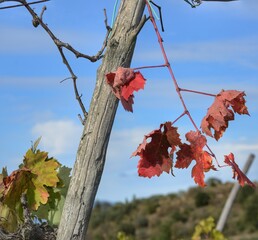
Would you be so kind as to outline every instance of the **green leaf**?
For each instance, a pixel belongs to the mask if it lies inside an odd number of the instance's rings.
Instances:
[[[0,225],[5,231],[10,232],[14,232],[16,231],[18,226],[21,222],[18,217],[16,212],[8,207],[8,206],[0,202]]]
[[[37,211],[33,212],[38,218],[47,220],[48,222],[51,226],[55,225],[59,225],[64,204],[70,181],[71,177],[70,176],[71,168],[65,167],[67,166],[63,166],[58,169],[58,176],[60,180],[57,184],[57,187],[51,190],[49,190],[50,195],[49,198],[48,203],[43,205],[41,204]]]
[[[22,169],[14,171],[10,176],[5,177],[3,180],[4,186],[5,184],[5,189],[3,193],[3,203],[13,210],[17,210],[17,208],[19,209],[21,204],[20,201],[22,193],[23,193],[31,186],[32,182],[32,179],[36,176],[28,169]]]
[[[57,169],[60,165],[57,160],[52,158],[48,158],[48,152],[42,152],[38,150],[34,153],[30,148],[27,152],[24,158],[24,168],[30,169],[31,172],[37,176],[32,180],[34,187],[30,187],[27,192],[27,197],[28,203],[31,209],[37,210],[40,205],[40,203],[45,204],[47,203],[49,197],[49,193],[46,187],[56,187],[59,180],[57,173]]]
[[[23,164],[20,165],[18,170],[14,171],[8,176],[6,168],[3,169],[0,175],[0,224],[5,230],[12,231],[16,229],[19,223],[23,221],[23,209],[21,203],[21,197],[25,192],[29,210],[37,210],[41,204],[46,204],[45,208],[42,207],[43,210],[47,210],[45,216],[41,210],[41,216],[48,218],[49,210],[54,212],[62,199],[61,198],[61,187],[64,187],[66,184],[69,185],[69,179],[70,169],[66,168],[61,169],[59,173],[57,171],[60,166],[59,162],[53,158],[48,158],[48,153],[36,149],[36,148],[40,140],[39,138],[34,144],[32,148],[27,151],[23,160]],[[66,176],[62,182],[61,181],[59,175]],[[66,194],[67,190],[65,186],[62,194]]]
[[[33,144],[31,147],[32,152],[34,152],[35,153],[40,142],[42,137],[40,136]]]
[[[58,177],[62,180],[59,182],[63,184],[61,185],[57,184],[59,185],[56,187],[60,188],[60,192],[62,196],[66,196],[70,182],[71,177],[70,175],[72,168],[69,168],[65,166],[61,166],[63,167],[60,167],[58,173]]]
[[[49,195],[48,202],[45,204],[41,204],[37,210],[35,212],[34,210],[34,215],[35,215],[40,219],[42,219],[49,220],[49,216],[50,212],[54,212],[57,211],[57,207],[58,203],[61,199],[61,196],[60,191],[56,190],[58,189],[52,189],[54,188],[47,187],[47,188]],[[48,221],[52,226],[54,224],[52,224]]]

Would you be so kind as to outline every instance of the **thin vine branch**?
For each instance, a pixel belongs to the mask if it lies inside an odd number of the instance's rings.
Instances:
[[[25,5],[23,4],[18,4],[16,5],[1,7],[0,6],[0,10],[12,8],[21,7]],[[36,1],[28,3],[26,4],[30,5],[37,4],[50,1],[51,0],[39,0],[41,1]],[[0,3],[5,2],[13,2],[13,0],[0,0]]]
[[[154,28],[155,32],[157,36],[160,48],[162,52],[163,58],[165,62],[164,64],[168,69],[173,82],[177,93],[180,100],[183,106],[184,110],[183,114],[180,115],[174,122],[175,122],[179,119],[185,115],[187,115],[197,132],[201,133],[200,132],[200,131],[192,117],[186,105],[182,95],[181,92],[181,91],[185,90],[186,91],[191,91],[197,93],[196,91],[188,90],[184,89],[182,90],[179,86],[177,81],[175,77],[171,66],[169,61],[163,44],[163,40],[161,36],[154,17],[152,12],[150,4],[148,0],[146,0],[146,4],[150,17],[150,19]],[[218,165],[219,166],[220,166],[217,160],[215,155],[207,144],[206,143],[207,148],[210,152],[211,156],[213,156],[215,159]],[[201,94],[203,92],[197,92]],[[215,96],[217,95],[213,95],[211,96]]]
[[[84,54],[78,51],[69,44],[61,41],[61,39],[60,41],[43,21],[42,18],[40,18],[30,6],[31,3],[29,3],[25,0],[0,0],[0,4],[2,2],[18,2],[26,8],[32,16],[33,17],[33,21],[37,21],[48,34],[52,39],[57,46],[58,47],[63,47],[70,51],[78,58],[84,58],[90,60],[91,62],[95,62],[102,58],[103,57],[103,53],[105,49],[107,42],[108,36],[106,36],[100,51],[95,55],[91,56],[86,54]],[[105,35],[109,35],[112,29],[106,25],[107,32],[109,32]],[[106,18],[106,14],[105,17],[105,23],[107,22]]]
[[[23,6],[26,8],[33,18],[32,23],[34,27],[42,26],[42,28],[46,31],[53,41],[58,49],[59,52],[62,58],[63,62],[66,66],[68,70],[71,75],[70,79],[74,80],[73,81],[73,85],[76,98],[79,104],[84,116],[83,121],[81,116],[79,115],[80,121],[81,119],[82,124],[84,124],[87,118],[88,114],[84,105],[81,99],[81,95],[79,94],[76,82],[77,81],[77,77],[74,73],[71,66],[68,61],[63,51],[63,48],[65,48],[71,52],[78,58],[84,58],[90,60],[91,62],[95,62],[103,57],[103,54],[107,45],[109,35],[112,30],[109,26],[108,27],[106,10],[104,8],[104,14],[105,18],[104,22],[107,30],[105,38],[103,44],[101,48],[97,53],[96,55],[92,56],[87,55],[82,53],[78,51],[69,44],[61,41],[55,35],[50,29],[47,24],[44,23],[43,19],[43,15],[46,9],[46,6],[43,7],[40,16],[38,16],[36,12],[29,5],[34,4],[42,2],[49,1],[50,0],[43,0],[35,2],[29,3],[25,0],[0,0],[0,4],[2,2],[8,2],[10,1],[17,2],[21,3],[15,6]]]
[[[199,94],[209,96],[214,97],[218,96],[216,94],[212,94],[204,92],[192,90],[187,89],[179,88],[179,91],[183,91],[188,92]]]
[[[73,85],[76,98],[79,104],[84,116],[84,118],[83,125],[85,121],[86,121],[88,113],[87,112],[84,105],[78,92],[77,84],[76,83],[77,77],[74,73],[71,66],[68,61],[63,51],[63,48],[65,44],[58,39],[56,37],[49,28],[43,21],[42,16],[43,18],[43,14],[46,9],[46,7],[43,7],[42,11],[39,17],[31,7],[28,4],[27,5],[25,0],[22,0],[23,3],[25,7],[33,17],[33,24],[36,28],[39,25],[41,25],[49,35],[52,39],[56,45],[61,56],[64,64],[65,64],[70,74],[73,81]],[[72,48],[73,49],[68,43],[67,46]],[[67,48],[68,50],[70,49],[68,48]]]
[[[145,66],[133,68],[133,70],[150,69],[148,68],[158,68],[167,67],[167,65],[165,64],[161,64],[163,65],[157,65],[149,66]]]
[[[158,29],[154,16],[153,16],[151,8],[149,2],[146,0],[146,4],[150,15],[150,19],[151,21],[157,36],[158,40],[162,53],[165,63],[164,65],[168,68],[170,75],[172,79],[177,93],[183,106],[184,110],[186,114],[189,118],[193,125],[197,132],[198,131],[199,133],[199,129],[196,124],[192,118],[190,113],[189,112],[181,93],[177,81],[175,77],[171,66],[169,61],[163,44],[163,40]]]
[[[185,111],[183,113],[172,122],[172,126],[173,125],[181,118],[188,113]]]

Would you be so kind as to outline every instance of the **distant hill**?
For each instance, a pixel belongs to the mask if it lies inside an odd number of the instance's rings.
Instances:
[[[89,228],[87,240],[115,240],[118,232],[121,231],[125,233],[133,239],[138,240],[190,240],[193,233],[195,225],[201,220],[211,216],[217,221],[219,217],[226,200],[233,185],[232,183],[222,183],[217,179],[209,179],[207,188],[194,187],[185,192],[180,192],[176,194],[172,194],[156,196],[144,199],[134,199],[130,202],[111,204],[107,202],[96,202]],[[246,185],[240,190],[231,212],[223,233],[229,240],[258,240],[258,188],[254,189]]]

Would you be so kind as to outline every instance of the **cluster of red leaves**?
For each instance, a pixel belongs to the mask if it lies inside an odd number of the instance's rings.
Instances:
[[[205,181],[204,183],[205,172],[216,169],[212,163],[213,157],[207,151],[203,150],[207,143],[207,138],[198,131],[191,131],[185,134],[186,140],[191,144],[182,143],[176,127],[175,128],[170,121],[160,125],[159,129],[154,130],[144,137],[143,141],[131,156],[139,156],[138,171],[139,176],[147,177],[160,176],[162,172],[173,173],[173,156],[176,151],[176,159],[175,168],[188,168],[195,159],[195,164],[192,169],[192,177],[198,186],[205,187]],[[244,92],[234,90],[222,91],[215,97],[215,99],[202,121],[201,126],[203,133],[218,140],[220,139],[228,126],[228,122],[234,119],[234,113],[250,115],[245,105]],[[132,106],[133,104],[134,92],[143,89],[146,81],[140,72],[136,72],[132,69],[119,67],[116,72],[111,72],[106,75],[106,81],[111,87],[114,94],[121,102],[125,110],[133,112]],[[225,163],[233,168],[233,178],[236,178],[242,186],[246,183],[253,187],[254,185],[239,168],[234,160],[234,156],[232,153],[225,157]],[[212,133],[211,128],[214,132]]]
[[[222,137],[223,134],[228,126],[228,122],[234,119],[234,112],[240,114],[245,114],[249,115],[247,108],[245,105],[245,101],[244,97],[246,93],[234,90],[230,90],[226,91],[222,90],[215,98],[214,102],[208,110],[207,115],[203,119],[201,125],[202,131],[209,136],[213,137],[217,140]],[[213,135],[211,131],[211,127],[214,131]],[[229,109],[230,107],[234,110]]]
[[[177,153],[177,160],[175,166],[177,168],[188,168],[194,159],[196,162],[192,169],[192,177],[197,184],[203,187],[205,186],[204,177],[204,173],[209,171],[211,169],[216,170],[212,163],[212,157],[208,152],[203,150],[203,149],[206,145],[207,142],[206,137],[198,132],[194,131],[190,131],[185,135],[187,140],[190,144],[185,143],[181,145],[179,150]]]
[[[204,173],[211,169],[215,170],[215,168],[212,164],[212,158],[209,153],[203,150],[203,148],[206,144],[207,141],[205,137],[198,132],[191,131],[186,134],[186,138],[191,144],[182,143],[178,133],[176,127],[172,126],[172,122],[167,122],[160,125],[160,128],[153,131],[144,137],[142,144],[139,145],[137,149],[131,156],[139,156],[140,158],[138,165],[138,172],[139,176],[148,177],[150,178],[156,175],[158,176],[164,171],[168,173],[171,171],[172,173],[173,161],[172,157],[177,148],[180,148],[176,153],[177,156],[175,166],[177,168],[188,168],[194,159],[196,163],[192,170],[192,176],[197,184],[201,186],[205,186],[204,179]]]
[[[125,110],[132,112],[133,112],[133,107],[132,109],[134,94],[133,96],[134,91],[137,91],[141,89],[144,89],[145,81],[146,81],[140,72],[134,72],[133,69],[127,68],[119,67],[116,72],[111,72],[107,74],[106,75],[106,81],[111,87],[113,92],[118,99],[120,99],[123,106]]]
[[[150,178],[156,175],[158,176],[164,171],[168,173],[171,171],[172,165],[172,159],[171,157],[176,149],[177,146],[181,145],[181,141],[177,132],[177,128],[172,126],[171,122],[167,122],[160,125],[160,128],[151,132],[147,135],[145,135],[143,142],[139,145],[137,149],[131,156],[141,156],[138,165],[138,170],[139,176],[148,177]]]
[[[236,177],[238,181],[241,186],[244,186],[245,182],[246,183],[252,187],[255,187],[254,183],[250,181],[248,177],[240,170],[237,164],[234,159],[234,155],[235,154],[231,153],[228,155],[223,156],[225,157],[225,158],[224,162],[228,165],[232,167],[233,172],[233,176],[234,180]]]
[[[182,169],[190,166],[194,159],[196,163],[192,168],[192,178],[194,179],[195,183],[202,187],[206,186],[204,179],[205,177],[205,173],[211,170],[217,170],[213,164],[213,157],[208,152],[203,149],[206,145],[207,141],[206,137],[199,132],[195,131],[191,131],[185,134],[186,140],[191,144],[183,143],[181,141],[180,136],[177,131],[177,127],[172,126],[172,122],[167,122],[160,125],[160,128],[154,130],[144,137],[143,141],[132,155],[133,156],[139,156],[138,171],[139,176],[146,177],[160,176],[164,172],[173,173],[173,156],[176,151],[176,161],[174,167]],[[242,187],[246,183],[254,188],[255,186],[238,167],[234,160],[234,156],[232,153],[225,157],[225,163],[233,168],[233,178],[237,178],[237,179]]]

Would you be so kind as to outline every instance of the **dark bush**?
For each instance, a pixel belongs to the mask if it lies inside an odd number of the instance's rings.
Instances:
[[[246,223],[250,224],[250,225],[253,229],[254,230],[258,229],[258,194],[254,194],[253,196],[249,197],[245,204],[246,208],[245,213],[245,219]]]
[[[187,214],[183,212],[182,212],[179,210],[174,210],[172,214],[172,217],[175,222],[178,222],[179,221],[184,223],[187,222],[188,218]]]
[[[251,187],[246,185],[247,186],[242,187],[239,191],[238,198],[237,196],[237,201],[240,203],[244,203],[248,198],[250,196],[254,194],[255,193],[255,189]]]
[[[210,200],[210,195],[208,193],[202,192],[201,191],[199,192],[195,195],[195,205],[196,207],[200,207],[207,206],[209,204]]]
[[[170,240],[171,238],[172,233],[171,232],[171,224],[170,222],[166,222],[164,223],[160,226],[160,230],[158,235],[156,239],[157,240]]]
[[[149,226],[148,225],[148,219],[144,216],[138,216],[135,221],[136,227],[139,228],[137,227],[142,228]]]
[[[216,178],[210,178],[206,181],[207,185],[207,186],[214,187],[215,187],[220,184],[222,184],[222,181]]]
[[[135,236],[135,229],[134,225],[133,225],[130,223],[122,223],[119,228],[119,231],[124,232],[126,235]]]

